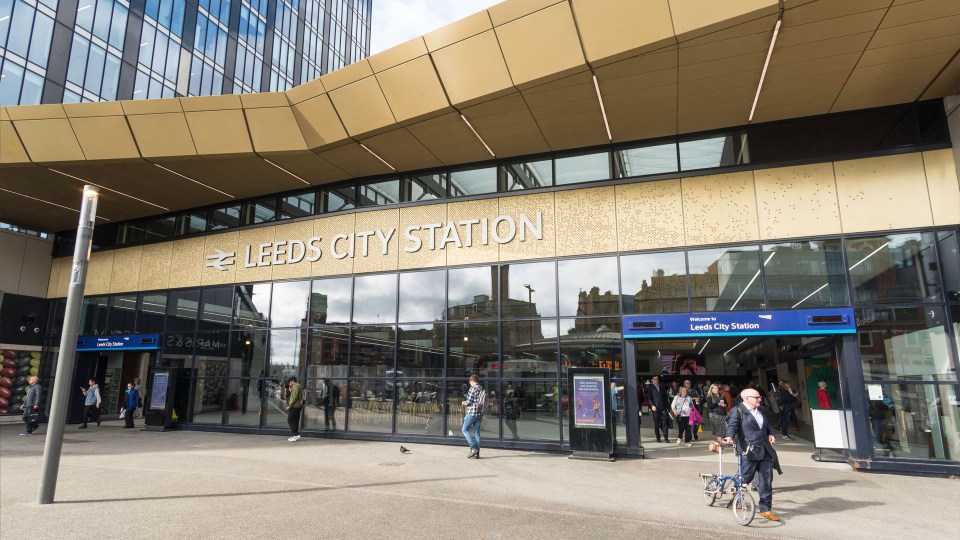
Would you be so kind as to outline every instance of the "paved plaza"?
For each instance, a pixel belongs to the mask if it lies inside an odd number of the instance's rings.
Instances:
[[[305,437],[293,444],[284,437],[180,431],[160,433],[121,429],[119,422],[83,430],[67,425],[55,505],[36,505],[39,472],[46,428],[31,436],[18,436],[21,425],[0,425],[0,539],[41,538],[247,538],[454,538],[458,539],[685,538],[696,536],[781,538],[883,538],[895,531],[917,538],[960,529],[960,480],[857,473],[845,464],[817,463],[810,459],[811,446],[802,440],[779,446],[785,474],[775,478],[774,508],[784,521],[774,523],[758,518],[748,528],[737,525],[729,509],[704,505],[698,473],[716,471],[717,461],[701,441],[691,449],[665,445],[649,450],[650,459],[607,462],[572,460],[561,454],[485,449],[480,460],[468,460],[465,446],[405,444],[412,452],[402,455],[398,444]]]

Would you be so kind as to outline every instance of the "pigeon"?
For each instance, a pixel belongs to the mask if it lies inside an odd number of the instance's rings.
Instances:
[[[400,448],[400,452],[404,454],[412,452],[410,450],[401,445]]]

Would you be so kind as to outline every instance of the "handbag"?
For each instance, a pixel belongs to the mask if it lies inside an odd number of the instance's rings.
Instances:
[[[120,411],[119,415],[119,419],[123,419],[125,418],[126,410],[127,409],[123,408]]]
[[[695,407],[691,406],[689,414],[689,423],[691,426],[701,424],[703,420],[701,415]]]

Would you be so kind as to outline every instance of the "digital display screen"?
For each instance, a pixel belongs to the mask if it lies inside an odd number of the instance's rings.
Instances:
[[[166,400],[169,381],[169,372],[154,372],[150,393],[150,410],[165,410],[166,406]]]

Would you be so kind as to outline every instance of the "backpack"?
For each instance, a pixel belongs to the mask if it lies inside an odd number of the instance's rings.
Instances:
[[[307,390],[305,385],[300,387],[299,398],[301,409],[307,405]]]
[[[487,394],[485,390],[481,388],[478,394],[476,403],[478,411],[483,412],[485,406],[485,402]]]

